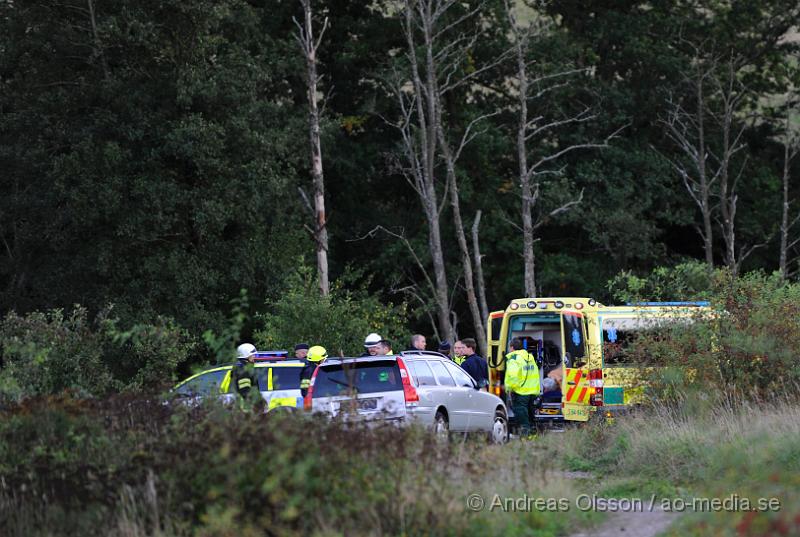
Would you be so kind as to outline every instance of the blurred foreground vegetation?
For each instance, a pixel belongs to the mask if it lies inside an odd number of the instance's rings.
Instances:
[[[233,536],[268,535],[456,535],[501,532],[511,535],[559,535],[590,513],[505,513],[500,510],[471,513],[464,504],[470,492],[487,494],[487,508],[492,494],[528,494],[532,496],[574,496],[573,483],[557,477],[543,478],[543,461],[512,449],[488,447],[483,439],[437,444],[426,431],[383,427],[367,428],[290,414],[246,415],[212,404],[191,409],[150,400],[119,397],[89,402],[66,399],[41,399],[3,414],[0,426],[0,527],[7,536],[104,534],[122,536],[171,535]]]

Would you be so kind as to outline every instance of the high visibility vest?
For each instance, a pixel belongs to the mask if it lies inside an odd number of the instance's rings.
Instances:
[[[506,363],[505,384],[508,389],[515,393],[522,395],[541,394],[539,369],[534,356],[523,349],[511,352],[506,357]]]
[[[457,355],[453,357],[453,361],[459,366],[463,364],[467,357],[465,356],[461,356]]]

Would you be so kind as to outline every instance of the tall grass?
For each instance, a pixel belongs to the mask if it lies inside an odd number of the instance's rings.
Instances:
[[[779,535],[800,534],[800,397],[786,393],[765,400],[724,393],[692,392],[675,394],[668,403],[655,403],[645,410],[611,424],[598,423],[569,432],[560,439],[548,438],[545,443],[554,448],[556,442],[561,446],[567,468],[593,471],[600,495],[650,498],[653,493],[660,498],[725,498],[733,495],[750,500],[754,504],[760,498],[777,498],[781,504],[781,511],[747,512],[689,512],[672,531],[674,535]]]

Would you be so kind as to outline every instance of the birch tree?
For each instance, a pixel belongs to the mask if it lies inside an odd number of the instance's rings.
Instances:
[[[444,200],[449,200],[464,279],[463,284],[475,334],[480,344],[480,351],[485,355],[484,318],[476,289],[476,278],[461,209],[457,165],[462,152],[477,135],[479,124],[491,114],[475,116],[458,134],[448,122],[444,102],[458,87],[468,93],[477,76],[506,59],[504,53],[482,66],[464,67],[470,60],[470,53],[480,36],[481,24],[477,19],[485,4],[466,6],[454,0],[405,0],[403,7],[403,28],[407,44],[406,56],[408,76],[396,76],[394,87],[403,117],[397,125],[402,133],[405,164],[403,168],[406,177],[419,196],[429,228],[429,247],[434,269],[434,289],[441,332],[452,336],[455,332],[451,314],[446,323],[444,317],[451,304],[447,299],[447,281],[441,245],[440,216]],[[437,167],[438,160],[444,164],[444,182],[436,176],[442,172]]]
[[[570,210],[582,201],[583,192],[543,214],[539,206],[543,188],[543,178],[561,173],[554,166],[561,157],[575,150],[607,147],[607,142],[618,133],[612,133],[604,141],[572,144],[565,147],[558,147],[555,136],[560,128],[592,121],[597,117],[588,106],[576,113],[552,117],[546,113],[547,106],[543,98],[569,83],[569,78],[586,70],[582,69],[567,69],[557,72],[537,72],[531,69],[535,62],[530,59],[530,42],[532,37],[543,35],[549,28],[545,19],[535,17],[527,25],[520,25],[512,1],[506,0],[506,12],[514,48],[516,67],[513,83],[517,101],[517,123],[516,142],[518,169],[518,183],[521,199],[521,229],[523,237],[522,250],[524,266],[524,285],[526,297],[537,297],[535,270],[536,263],[534,247],[537,231],[548,219]],[[539,109],[529,110],[531,103],[539,104]],[[535,147],[537,156],[532,158]]]
[[[789,264],[789,252],[800,242],[800,238],[790,241],[789,235],[791,230],[800,218],[800,212],[791,219],[790,215],[791,209],[789,196],[791,177],[791,164],[800,151],[800,133],[792,128],[792,109],[787,107],[785,122],[785,130],[783,138],[783,146],[782,195],[782,205],[780,235],[779,270],[782,278],[786,279],[790,277]]]
[[[316,245],[317,268],[319,280],[319,288],[321,296],[327,296],[330,292],[328,264],[328,243],[327,220],[325,205],[325,191],[320,134],[320,116],[318,88],[321,77],[318,73],[318,51],[323,36],[328,26],[328,17],[324,19],[319,35],[315,39],[314,30],[312,0],[300,0],[304,17],[302,23],[293,19],[298,29],[297,40],[306,61],[306,76],[307,90],[310,151],[311,175],[313,180],[315,225],[313,235]]]
[[[700,47],[696,47],[692,72],[686,78],[693,89],[693,102],[690,106],[672,99],[669,103],[669,112],[666,120],[667,134],[684,158],[670,160],[692,199],[701,212],[702,224],[696,228],[703,241],[706,261],[709,268],[713,268],[713,225],[716,221],[725,246],[723,260],[725,265],[736,274],[742,262],[757,248],[766,243],[740,247],[736,235],[736,221],[739,181],[746,169],[748,158],[738,156],[746,147],[743,138],[747,125],[744,108],[748,91],[740,79],[740,71],[745,66],[743,58],[732,55],[728,58],[703,54]]]

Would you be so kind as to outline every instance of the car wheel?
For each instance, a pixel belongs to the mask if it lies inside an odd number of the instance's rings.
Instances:
[[[509,437],[509,431],[507,417],[500,411],[497,410],[489,437],[492,444],[503,444],[507,442]]]
[[[442,410],[437,410],[436,414],[434,419],[433,430],[434,435],[437,440],[447,440],[449,435],[449,421],[446,414]]]

